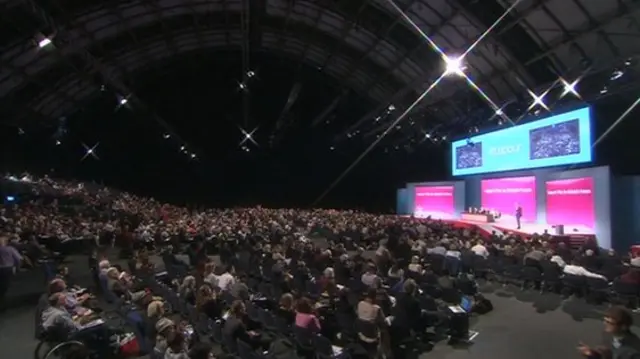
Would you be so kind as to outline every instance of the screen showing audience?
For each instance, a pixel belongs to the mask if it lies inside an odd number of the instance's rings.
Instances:
[[[436,219],[450,219],[455,217],[454,200],[454,186],[415,186],[414,205],[414,217],[424,218],[429,217]]]
[[[567,112],[524,124],[507,128],[489,133],[475,136],[453,142],[451,154],[452,168],[452,175],[457,176],[496,172],[554,166],[588,162],[592,160],[591,143],[591,112],[589,106],[576,110]]]
[[[533,175],[528,177],[516,177],[481,180],[481,205],[484,209],[501,212],[502,216],[499,221],[507,220],[515,218],[515,212],[518,205],[522,208],[522,216],[521,220],[524,222],[535,222],[537,216],[536,201],[536,181]]]
[[[593,192],[594,182],[592,177],[556,180],[546,182],[546,210],[547,222],[550,226],[559,224],[584,226],[593,229],[595,225],[594,202]]]

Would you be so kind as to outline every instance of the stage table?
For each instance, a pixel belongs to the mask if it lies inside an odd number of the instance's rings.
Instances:
[[[473,213],[463,212],[461,215],[461,219],[464,220],[473,221],[478,222],[491,223],[495,222],[494,216],[490,214]]]

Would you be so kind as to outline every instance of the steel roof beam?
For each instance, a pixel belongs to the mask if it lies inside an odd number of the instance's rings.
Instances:
[[[186,143],[173,130],[169,124],[156,113],[148,107],[145,103],[132,93],[130,89],[123,83],[114,77],[92,54],[85,50],[81,52],[87,66],[92,69],[101,74],[107,85],[120,92],[120,95],[126,97],[131,100],[151,115],[151,117],[159,123],[164,130],[171,133],[179,142]],[[58,36],[60,36],[63,28],[58,25],[54,19],[50,16],[46,10],[41,7],[34,0],[21,0],[28,4],[34,15],[41,17],[45,22],[58,30]],[[80,28],[90,39],[94,39],[82,25]]]

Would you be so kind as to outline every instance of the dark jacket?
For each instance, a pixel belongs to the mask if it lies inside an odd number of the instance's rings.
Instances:
[[[597,351],[588,359],[640,359],[640,338],[632,332],[628,332],[622,339],[615,341],[612,339],[607,341],[604,346],[605,350],[601,351]]]

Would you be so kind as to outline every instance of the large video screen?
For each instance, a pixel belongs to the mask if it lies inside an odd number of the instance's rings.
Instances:
[[[454,185],[449,186],[415,186],[414,209],[413,215],[416,217],[421,218],[430,217],[434,219],[451,219],[455,217],[454,198]]]
[[[592,160],[591,141],[591,112],[589,106],[580,109],[553,116],[537,121],[453,142],[452,147],[452,175],[457,176],[564,165],[588,162]]]
[[[518,177],[491,179],[481,180],[481,207],[489,210],[501,212],[502,214],[500,221],[515,221],[515,212],[518,205],[522,208],[522,216],[521,220],[524,222],[535,222],[537,217],[536,194],[536,183],[535,176],[530,176],[526,177]]]
[[[594,229],[595,227],[594,194],[594,182],[592,177],[556,180],[546,182],[547,207],[546,210],[547,223],[551,225],[556,225],[560,224],[569,225],[579,225]]]

